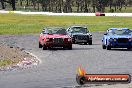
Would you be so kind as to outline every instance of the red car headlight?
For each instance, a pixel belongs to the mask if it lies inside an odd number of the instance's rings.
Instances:
[[[47,37],[46,42],[52,42],[53,40],[53,38],[48,38]]]
[[[73,40],[70,38],[65,38],[64,40],[65,42],[69,42]]]
[[[49,38],[46,38],[46,42],[50,41],[49,40]]]

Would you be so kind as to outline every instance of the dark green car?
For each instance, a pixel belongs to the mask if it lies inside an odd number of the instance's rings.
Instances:
[[[89,32],[87,28],[88,27],[78,26],[72,26],[67,29],[67,34],[71,36],[72,37],[72,41],[74,44],[81,43],[92,45],[92,34],[90,33]]]

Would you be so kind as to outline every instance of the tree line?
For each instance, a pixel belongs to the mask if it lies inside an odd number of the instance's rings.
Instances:
[[[24,7],[25,10],[28,7],[30,7],[35,10],[40,11],[40,10],[43,11],[48,12],[46,11],[51,12],[62,12],[66,13],[75,12],[83,12],[87,13],[100,11],[98,12],[105,12],[106,7],[108,7],[110,12],[114,12],[118,10],[121,11],[124,6],[125,10],[127,6],[131,6],[132,4],[132,0],[0,0],[1,6],[2,9],[6,9],[6,4],[7,4],[11,5],[12,9],[12,10],[16,10],[18,6]]]

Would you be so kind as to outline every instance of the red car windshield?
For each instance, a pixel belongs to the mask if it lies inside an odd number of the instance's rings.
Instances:
[[[45,32],[49,34],[61,34],[66,35],[66,30],[62,28],[48,28],[50,29],[46,29]]]

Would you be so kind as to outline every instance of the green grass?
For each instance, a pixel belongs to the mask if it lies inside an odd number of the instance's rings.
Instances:
[[[37,33],[41,32],[41,31],[43,27],[52,26],[58,26],[67,27],[73,25],[84,25],[88,27],[90,31],[94,32],[99,31],[104,31],[109,28],[112,27],[127,27],[131,29],[132,27],[132,22],[131,17],[94,17],[96,16],[91,17],[87,16],[88,17],[78,16],[80,17],[74,16],[53,16],[37,15],[26,15],[10,14],[0,14],[0,34],[24,34],[33,33]]]
[[[0,67],[5,66],[7,66],[15,63],[17,63],[9,59],[4,59],[6,60],[0,60]]]

